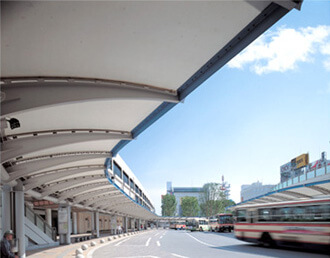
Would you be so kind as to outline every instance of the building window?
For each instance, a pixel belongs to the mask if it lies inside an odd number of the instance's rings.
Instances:
[[[120,167],[115,161],[114,164],[114,171],[115,175],[116,175],[121,178],[122,178],[122,172]]]
[[[129,184],[129,179],[128,175],[124,172],[123,171],[123,177],[124,181],[128,186]]]
[[[139,188],[136,184],[135,186],[135,191],[138,195],[139,193]]]

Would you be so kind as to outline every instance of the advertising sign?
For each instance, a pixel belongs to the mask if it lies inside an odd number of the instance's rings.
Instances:
[[[292,169],[297,169],[302,167],[308,165],[309,161],[309,154],[307,153],[308,154],[303,154],[291,160],[291,165]]]
[[[287,173],[291,171],[291,162],[289,162],[285,164],[280,167],[280,171],[282,175],[282,173]]]
[[[68,212],[67,208],[63,207],[59,207],[58,212],[58,233],[61,234],[67,234],[68,232]]]

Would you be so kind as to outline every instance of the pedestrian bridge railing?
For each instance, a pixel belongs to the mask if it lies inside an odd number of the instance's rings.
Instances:
[[[272,191],[274,191],[282,189],[290,186],[299,184],[309,180],[327,175],[330,177],[330,165],[328,165],[323,167],[322,167],[308,172],[302,175],[292,178],[287,181],[280,183],[275,186]]]

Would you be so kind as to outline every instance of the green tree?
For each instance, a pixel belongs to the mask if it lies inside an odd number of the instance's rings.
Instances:
[[[223,191],[221,189],[221,185],[218,183],[208,183],[203,186],[203,192],[201,193],[200,200],[200,207],[202,215],[205,216],[209,217],[216,214],[221,212],[224,208],[224,203],[221,201],[226,199],[225,198]]]
[[[225,208],[227,207],[235,204],[236,203],[231,200],[226,200],[225,195],[221,189],[221,184],[215,183],[208,183],[203,186],[203,191],[200,197],[200,203],[201,215],[204,216],[209,217],[213,215],[221,213],[225,213]]]
[[[177,203],[174,195],[167,194],[162,196],[162,206],[161,204],[162,212],[162,216],[174,216],[176,211],[176,207]]]
[[[198,215],[198,213],[200,209],[199,206],[198,201],[196,197],[192,197],[186,196],[187,197],[182,197],[181,200],[182,216],[191,217],[199,216]]]

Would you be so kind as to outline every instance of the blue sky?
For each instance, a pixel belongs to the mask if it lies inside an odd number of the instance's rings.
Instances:
[[[321,151],[326,151],[330,155],[330,1],[304,1],[301,11],[293,10],[276,24],[260,39],[252,44],[230,63],[221,69],[185,99],[184,104],[179,104],[123,149],[120,154],[144,186],[156,207],[156,212],[160,215],[161,195],[166,193],[166,181],[172,181],[174,187],[200,186],[208,182],[220,182],[222,174],[231,185],[231,198],[238,203],[240,196],[240,188],[242,184],[250,184],[259,180],[264,184],[277,184],[280,180],[279,167],[300,154],[309,152],[311,161],[319,159]]]

